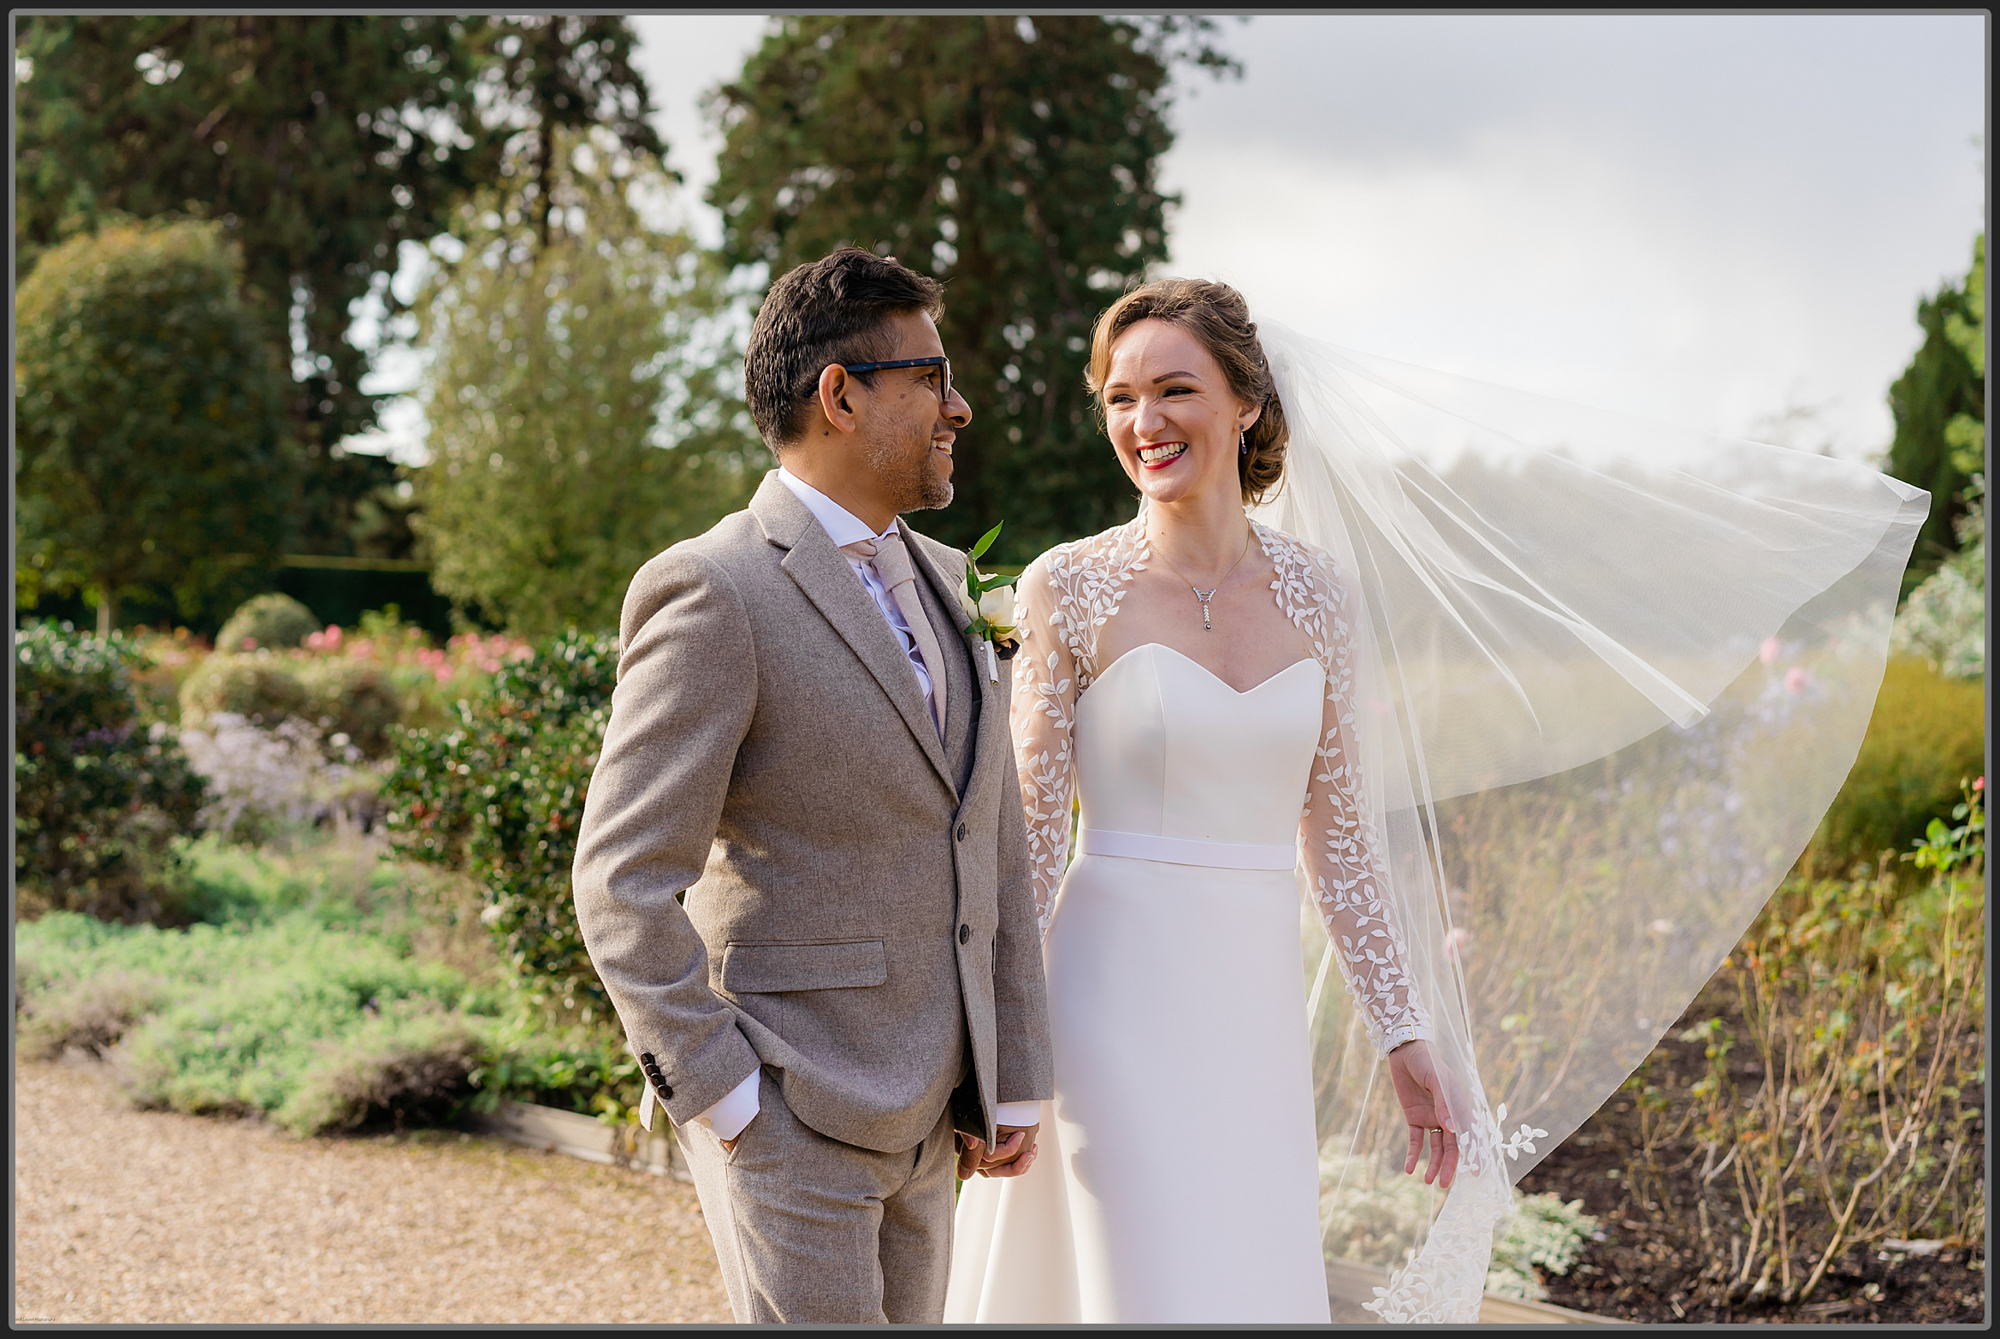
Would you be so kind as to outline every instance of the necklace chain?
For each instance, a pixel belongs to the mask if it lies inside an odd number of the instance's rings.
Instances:
[[[1204,631],[1213,631],[1210,615],[1210,605],[1230,576],[1247,556],[1252,532],[1247,532],[1242,552],[1217,581],[1213,588],[1205,593],[1175,567],[1149,535],[1148,540],[1149,547],[1178,579],[1188,585],[1201,606]]]

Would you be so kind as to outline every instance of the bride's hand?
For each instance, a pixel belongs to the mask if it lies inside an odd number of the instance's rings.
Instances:
[[[1409,1127],[1410,1143],[1405,1172],[1413,1174],[1424,1151],[1427,1135],[1431,1143],[1424,1181],[1448,1189],[1452,1183],[1458,1159],[1457,1135],[1460,1129],[1447,1097],[1448,1079],[1426,1042],[1418,1038],[1395,1048],[1387,1058],[1396,1095]]]

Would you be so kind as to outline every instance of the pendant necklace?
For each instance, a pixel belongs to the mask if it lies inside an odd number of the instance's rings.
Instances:
[[[1210,616],[1210,605],[1222,587],[1247,555],[1250,544],[1250,535],[1246,534],[1244,547],[1238,558],[1209,591],[1205,592],[1181,574],[1166,557],[1156,544],[1148,541],[1152,550],[1176,577],[1188,585],[1201,605],[1204,631],[1213,631]]]

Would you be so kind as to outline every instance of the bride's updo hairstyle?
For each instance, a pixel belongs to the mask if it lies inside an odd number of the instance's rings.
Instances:
[[[1238,466],[1244,504],[1259,504],[1281,481],[1289,432],[1269,367],[1244,298],[1233,288],[1223,283],[1172,277],[1148,283],[1124,295],[1101,314],[1094,326],[1086,378],[1101,430],[1106,425],[1102,389],[1109,371],[1112,344],[1127,328],[1147,319],[1167,321],[1191,333],[1217,361],[1233,393],[1245,402],[1261,406],[1260,418],[1248,429]]]

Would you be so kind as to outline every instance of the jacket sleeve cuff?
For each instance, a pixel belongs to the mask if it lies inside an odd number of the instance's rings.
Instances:
[[[724,1098],[694,1118],[694,1122],[710,1128],[720,1139],[729,1140],[737,1138],[761,1110],[759,1091],[761,1068],[749,1074]]]
[[[1042,1122],[1042,1103],[1037,1100],[996,1103],[994,1119],[996,1126],[1029,1127],[1037,1125]]]

